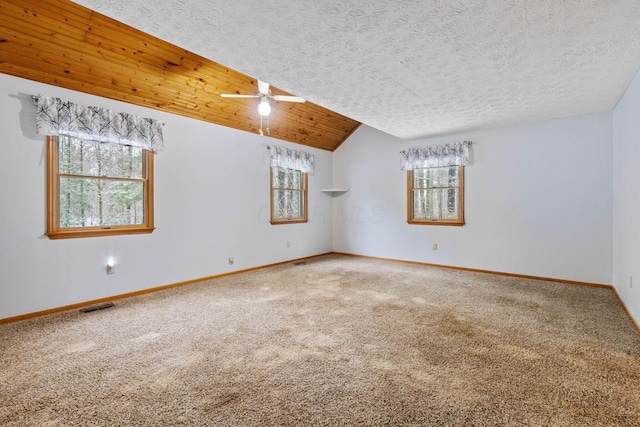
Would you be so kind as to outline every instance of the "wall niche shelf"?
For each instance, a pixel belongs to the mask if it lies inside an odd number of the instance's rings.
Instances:
[[[349,189],[343,188],[331,188],[327,189],[321,189],[322,192],[332,195],[332,196],[339,195],[343,194],[349,191]]]

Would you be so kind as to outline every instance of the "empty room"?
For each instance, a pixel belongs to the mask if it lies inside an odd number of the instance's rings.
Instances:
[[[0,0],[0,227],[0,426],[513,426],[634,426],[640,424],[640,3],[635,0],[349,1],[89,0]]]

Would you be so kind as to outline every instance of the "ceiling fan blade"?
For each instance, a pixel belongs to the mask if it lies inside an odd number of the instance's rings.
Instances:
[[[253,95],[235,94],[220,94],[221,97],[230,98],[256,98],[260,96],[261,95]]]
[[[304,103],[306,100],[303,98],[295,96],[279,95],[274,95],[271,97],[277,101],[296,102],[300,103]]]
[[[268,94],[269,92],[269,84],[258,80],[258,82],[259,92],[262,94]]]

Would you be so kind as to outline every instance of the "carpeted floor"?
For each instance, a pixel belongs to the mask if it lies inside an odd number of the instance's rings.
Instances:
[[[77,310],[0,326],[0,426],[340,426],[345,425],[412,426],[640,426],[640,336],[611,290],[335,255],[309,259],[304,265],[289,264],[209,281],[134,298],[115,301],[115,307],[86,314]]]

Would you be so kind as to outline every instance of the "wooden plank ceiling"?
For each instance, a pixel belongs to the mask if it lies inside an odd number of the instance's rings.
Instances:
[[[0,72],[11,75],[180,115],[258,134],[260,127],[260,117],[257,111],[258,99],[232,99],[219,97],[220,93],[254,94],[258,92],[257,80],[123,24],[91,10],[66,0],[0,0]],[[309,102],[298,104],[271,100],[272,110],[269,126],[272,137],[333,152],[357,127],[360,123]],[[288,94],[272,86],[273,94]]]

